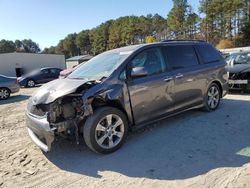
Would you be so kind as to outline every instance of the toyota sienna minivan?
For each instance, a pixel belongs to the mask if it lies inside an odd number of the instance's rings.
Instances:
[[[98,55],[86,63],[75,70],[64,79],[58,79],[47,84],[38,89],[29,100],[26,113],[28,132],[34,143],[46,152],[50,151],[52,143],[56,136],[65,135],[69,134],[75,136],[76,142],[79,143],[79,138],[83,137],[88,147],[95,152],[105,154],[113,152],[120,148],[126,139],[129,130],[179,113],[187,110],[199,108],[203,109],[209,112],[216,110],[220,103],[220,99],[227,94],[227,89],[228,77],[225,67],[226,63],[218,51],[211,45],[203,41],[164,41],[158,43],[137,45],[125,47],[108,51]]]

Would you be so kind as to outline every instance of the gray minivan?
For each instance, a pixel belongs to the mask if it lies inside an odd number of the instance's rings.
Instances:
[[[78,144],[79,138],[82,135],[88,147],[95,152],[104,154],[116,151],[124,142],[130,129],[153,122],[184,111],[196,108],[202,108],[207,111],[213,111],[218,108],[221,98],[227,94],[228,76],[225,67],[226,63],[217,50],[208,43],[201,41],[165,41],[159,43],[135,45],[108,51],[97,56],[75,70],[70,75],[63,79],[53,81],[43,86],[37,90],[29,100],[27,110],[27,119],[28,133],[35,144],[41,148],[45,152],[50,151],[52,142],[54,141],[55,136],[62,135],[73,134]]]

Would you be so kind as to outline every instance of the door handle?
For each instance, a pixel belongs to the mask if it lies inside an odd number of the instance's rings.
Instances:
[[[167,77],[163,80],[166,82],[170,82],[169,81],[173,80],[173,77],[171,76]]]
[[[178,79],[179,79],[183,78],[183,74],[179,74],[181,73],[177,74],[175,78]]]

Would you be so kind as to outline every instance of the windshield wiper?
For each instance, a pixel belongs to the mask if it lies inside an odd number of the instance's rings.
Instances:
[[[109,77],[104,76],[102,77],[98,80],[102,81],[108,78]]]
[[[82,77],[67,77],[70,79],[85,80],[88,80],[86,78]]]

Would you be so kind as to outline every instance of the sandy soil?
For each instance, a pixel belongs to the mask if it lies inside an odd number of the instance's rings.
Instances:
[[[0,101],[0,187],[106,187],[178,187],[198,187],[250,187],[250,95],[232,94],[223,99],[221,107],[213,113],[208,113],[197,111],[192,111],[173,117],[132,133],[123,147],[118,151],[109,155],[98,155],[90,151],[83,142],[77,146],[73,140],[59,139],[54,144],[51,152],[47,154],[43,153],[31,142],[26,130],[24,113],[27,99],[35,89],[22,89],[18,95],[13,95],[8,101]]]

